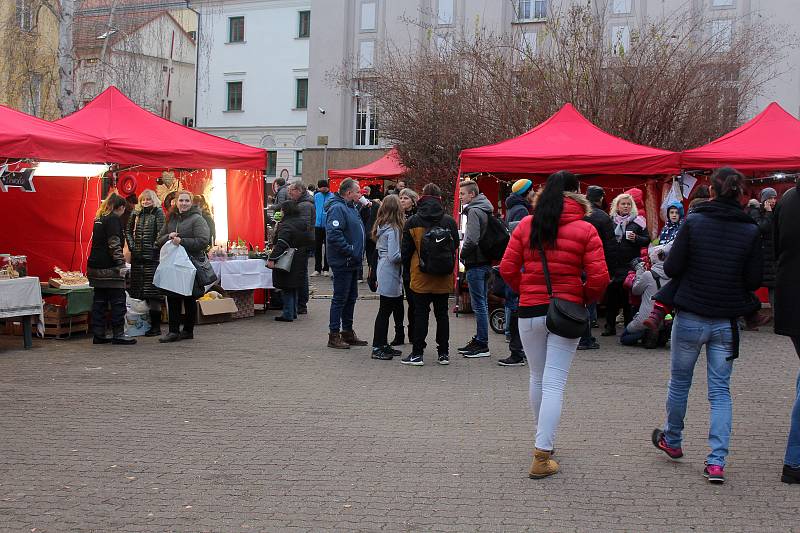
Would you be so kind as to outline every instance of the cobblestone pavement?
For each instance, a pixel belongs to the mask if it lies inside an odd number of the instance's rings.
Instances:
[[[797,531],[800,488],[778,482],[798,361],[787,340],[767,333],[745,333],[733,380],[734,425],[727,484],[710,487],[702,477],[708,417],[704,368],[699,365],[687,421],[684,462],[675,464],[651,447],[649,434],[662,421],[668,368],[667,351],[621,348],[605,337],[600,351],[579,352],[570,375],[556,448],[563,472],[544,480],[527,479],[532,446],[532,422],[527,404],[528,368],[499,368],[495,361],[508,350],[500,335],[493,335],[491,359],[467,360],[454,355],[450,367],[437,366],[430,355],[424,368],[370,360],[368,347],[338,352],[325,348],[328,300],[313,299],[310,314],[290,325],[273,322],[274,312],[227,324],[198,327],[195,340],[166,346],[145,338],[133,347],[92,346],[88,339],[35,342],[34,350],[22,351],[19,338],[0,337],[0,530],[30,532],[93,531],[316,531],[320,530],[463,531]],[[357,308],[357,332],[369,339],[378,302],[361,300]],[[474,329],[471,315],[451,320],[453,346],[466,342]]]

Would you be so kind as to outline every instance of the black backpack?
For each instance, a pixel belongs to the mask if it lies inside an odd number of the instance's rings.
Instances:
[[[511,231],[505,221],[501,218],[490,213],[487,217],[487,227],[483,235],[479,242],[479,247],[483,255],[491,261],[498,261],[502,259],[510,239]]]
[[[455,243],[449,230],[440,226],[432,226],[422,236],[419,253],[419,268],[421,272],[433,275],[449,275],[454,271],[456,254]]]

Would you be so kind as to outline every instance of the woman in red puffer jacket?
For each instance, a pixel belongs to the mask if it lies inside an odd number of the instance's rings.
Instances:
[[[500,266],[501,276],[520,297],[518,314],[520,336],[530,368],[530,400],[537,428],[533,462],[529,474],[530,478],[541,478],[557,473],[559,466],[551,457],[555,433],[560,419],[563,392],[570,367],[579,339],[568,339],[549,332],[544,324],[550,300],[539,250],[540,243],[545,250],[554,297],[585,305],[599,301],[609,281],[602,242],[594,227],[583,219],[591,212],[590,204],[583,195],[578,194],[578,180],[572,173],[561,171],[550,176],[544,188],[534,201],[534,214],[522,220],[514,231]]]

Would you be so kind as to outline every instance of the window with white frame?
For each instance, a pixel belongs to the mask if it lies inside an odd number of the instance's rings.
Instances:
[[[302,176],[303,172],[303,150],[297,150],[295,153],[295,170],[294,175],[298,176]]]
[[[376,14],[377,8],[375,0],[362,0],[360,14],[360,30],[363,32],[376,30]]]
[[[441,26],[448,26],[453,24],[454,20],[454,0],[438,0],[437,7],[437,23]]]
[[[298,38],[310,38],[310,30],[311,12],[306,10],[298,12]]]
[[[517,20],[522,21],[541,19],[545,19],[547,15],[548,0],[517,0]]]
[[[227,104],[226,111],[242,111],[243,89],[243,84],[240,80],[236,82],[227,82]]]
[[[244,16],[238,16],[236,17],[229,17],[228,22],[229,22],[228,41],[230,43],[235,43],[244,42],[245,36]]]
[[[630,50],[630,27],[626,25],[613,25],[611,28],[611,47],[613,55],[618,56],[622,56]]]
[[[365,40],[359,42],[359,50],[358,61],[359,69],[370,69],[374,67],[375,40]]]
[[[721,20],[714,20],[709,23],[710,43],[715,52],[726,52],[730,50],[733,34],[733,22],[729,19],[723,19]]]
[[[296,80],[296,88],[295,109],[307,109],[308,97],[308,78],[301,78]]]
[[[268,177],[273,177],[277,175],[277,151],[271,150],[266,152],[267,154],[267,164],[265,172]]]
[[[632,5],[632,0],[611,0],[611,12],[614,14],[627,14],[631,13]]]
[[[16,4],[15,19],[17,27],[24,31],[30,31],[33,27],[33,14],[34,12],[32,4],[33,0],[16,0]]]
[[[715,7],[733,7],[734,5],[734,0],[712,0],[712,6]]]
[[[368,95],[361,94],[356,97],[355,113],[354,146],[363,148],[366,147],[378,147],[378,125],[377,112],[372,98]]]

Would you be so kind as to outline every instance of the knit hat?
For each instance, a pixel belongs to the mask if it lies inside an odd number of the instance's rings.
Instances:
[[[596,202],[601,200],[605,195],[604,189],[602,187],[593,185],[588,187],[586,194],[586,198],[591,202]]]
[[[770,187],[767,187],[762,190],[760,194],[760,202],[763,203],[767,200],[773,198],[777,198],[777,193],[775,189]]]
[[[512,187],[512,193],[520,196],[524,196],[529,190],[532,186],[531,180],[527,179],[520,179],[515,181]]]

